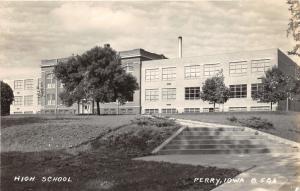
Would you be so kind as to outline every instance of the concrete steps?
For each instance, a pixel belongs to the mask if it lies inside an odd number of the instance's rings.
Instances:
[[[277,141],[269,139],[263,135],[258,135],[254,132],[245,131],[245,129],[241,127],[225,127],[221,128],[215,127],[193,127],[191,128],[186,128],[178,135],[161,149],[157,154],[231,154],[270,153],[274,153],[299,152],[299,149],[290,145],[277,142]]]

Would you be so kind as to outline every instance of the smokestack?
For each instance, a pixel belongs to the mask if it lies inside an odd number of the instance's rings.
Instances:
[[[178,38],[178,54],[179,58],[182,58],[182,38],[180,35]]]

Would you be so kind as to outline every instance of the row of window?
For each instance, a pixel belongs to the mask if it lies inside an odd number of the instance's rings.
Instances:
[[[247,96],[247,84],[240,84],[236,85],[231,85],[229,86],[230,90],[230,98],[246,98]],[[200,98],[200,87],[185,87],[185,100],[199,100]],[[155,89],[145,89],[145,101],[158,101],[159,99],[159,89],[157,88]],[[176,98],[176,88],[162,88],[162,100],[175,100]],[[262,84],[251,84],[251,95],[253,98],[255,94],[262,88]]]
[[[33,79],[28,79],[24,80],[15,80],[14,83],[14,89],[17,90],[25,89],[26,90],[32,90],[33,88]]]
[[[250,111],[269,111],[271,107],[267,106],[252,106],[251,108],[250,106]],[[175,108],[162,108],[161,111],[162,114],[174,114],[178,113],[178,110]],[[236,112],[247,111],[247,107],[230,107],[227,109],[231,112]],[[202,109],[198,108],[184,108],[184,113],[200,113]],[[159,109],[145,109],[144,112],[146,114],[159,114]],[[220,110],[219,108],[215,108],[215,111],[214,108],[204,108],[203,107],[202,112],[211,112],[216,111],[214,112],[219,112]]]
[[[14,101],[13,105],[18,106],[24,105],[25,106],[32,106],[33,104],[33,95],[30,95],[26,96],[22,97],[24,96],[16,96],[14,97]],[[24,97],[24,101],[23,99]]]
[[[52,73],[48,74],[46,76],[46,82],[45,80],[46,88],[48,89],[52,89],[56,88],[56,78],[54,74]],[[59,88],[63,88],[63,84],[59,81],[57,81],[57,84]]]
[[[251,71],[254,72],[264,72],[271,68],[271,60],[269,59],[262,59],[260,60],[252,60],[251,63]],[[248,68],[248,64],[247,61],[239,61],[237,62],[230,62],[229,65],[229,74],[243,74],[247,73]],[[199,65],[192,65],[188,66],[184,66],[184,75],[185,79],[195,79],[200,77],[201,75],[201,66]],[[203,67],[203,75],[206,76],[213,76],[217,74],[217,73],[221,71],[221,65],[222,64],[219,63],[215,64],[205,64]],[[175,80],[176,78],[176,67],[165,67],[167,68],[162,68],[162,80]],[[155,68],[151,69],[146,69],[145,72],[145,80],[148,81],[154,81],[159,79],[159,68]]]

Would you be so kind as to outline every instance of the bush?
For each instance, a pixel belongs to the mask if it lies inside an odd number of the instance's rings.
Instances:
[[[177,125],[175,121],[175,120],[167,118],[162,117],[158,117],[156,116],[151,118],[149,117],[141,117],[137,118],[134,120],[132,120],[132,123],[141,126],[148,126],[165,127],[175,126]]]
[[[247,119],[243,119],[239,120],[239,123],[245,126],[251,127],[255,129],[269,129],[274,128],[272,123],[266,119],[262,119],[261,117],[257,117],[253,116],[254,117],[251,117]]]
[[[232,117],[228,117],[227,120],[231,121],[229,122],[235,122],[233,123],[237,122],[237,118],[234,116],[230,116]]]
[[[180,127],[174,120],[160,117],[155,117],[151,118],[147,117],[139,117],[132,121],[132,123],[119,129],[118,131],[114,131],[110,133],[102,140],[105,145],[111,148],[114,148],[117,152],[121,152],[127,155],[131,155],[142,156],[150,154],[153,149],[159,145]]]

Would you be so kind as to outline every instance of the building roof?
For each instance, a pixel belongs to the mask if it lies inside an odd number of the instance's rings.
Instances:
[[[132,50],[120,51],[119,54],[121,57],[121,59],[129,58],[142,57],[150,60],[163,59],[168,59],[162,54],[158,54],[147,51],[143,49],[134,49]],[[41,60],[41,67],[48,67],[57,65],[59,62],[63,62],[67,61],[69,57],[65,57],[67,58],[48,59]]]
[[[141,57],[147,58],[152,60],[153,59],[167,59],[167,57],[166,57],[162,54],[158,54],[147,51],[143,49],[132,49],[134,50],[120,51],[119,53],[122,59],[124,58],[128,58]]]

